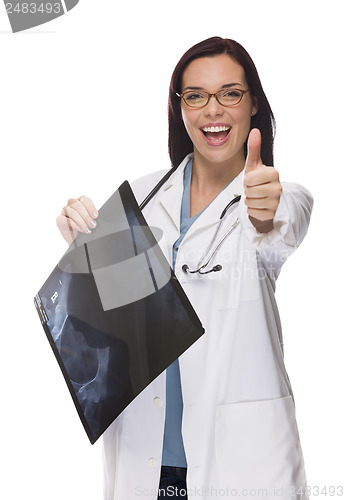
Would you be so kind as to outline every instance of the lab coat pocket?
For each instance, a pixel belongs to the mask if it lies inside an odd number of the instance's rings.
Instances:
[[[261,295],[260,290],[260,275],[258,271],[258,267],[256,251],[251,247],[241,234],[234,235],[233,240],[229,240],[219,252],[217,263],[221,265],[222,269],[214,278],[215,294],[217,298],[217,309],[221,310],[237,308],[243,303],[246,303],[260,299]]]
[[[285,500],[292,499],[304,500],[309,497],[304,492],[306,485],[303,459],[295,417],[294,404],[291,395],[282,398],[260,401],[218,405],[216,411],[216,436],[215,434],[217,465],[220,488],[231,488],[235,498],[243,497],[246,490],[251,490],[251,498],[269,500],[279,497]]]

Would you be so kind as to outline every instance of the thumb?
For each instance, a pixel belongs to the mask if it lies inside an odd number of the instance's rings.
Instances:
[[[258,165],[262,165],[260,154],[261,146],[261,134],[259,129],[252,129],[250,132],[247,143],[247,157],[245,167],[245,171],[248,172],[254,170]]]

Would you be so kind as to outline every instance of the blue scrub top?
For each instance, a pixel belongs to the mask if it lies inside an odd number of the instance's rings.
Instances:
[[[178,358],[166,369],[166,411],[162,462],[163,466],[188,467],[187,466],[181,430],[183,405],[179,365]],[[200,214],[190,217],[190,188],[192,169],[192,158],[185,167],[184,176],[184,189],[182,198],[180,228],[180,236],[173,246],[173,269],[175,269],[175,264],[177,252],[184,237],[190,227]]]
[[[178,358],[166,369],[166,411],[162,461],[163,466],[187,467],[187,463],[184,448],[181,430],[183,406],[182,393]],[[185,167],[184,176],[184,188],[181,207],[180,230],[180,235],[173,246],[173,267],[174,271],[177,252],[182,241],[187,232],[192,225],[207,207],[198,214],[190,218],[190,190],[192,170],[192,158]]]

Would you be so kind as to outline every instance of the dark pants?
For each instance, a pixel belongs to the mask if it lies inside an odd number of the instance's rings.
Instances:
[[[187,494],[186,477],[187,469],[178,467],[162,466],[161,471],[161,476],[160,480],[159,489],[158,499],[160,500],[165,498],[170,499],[181,499],[188,500]]]

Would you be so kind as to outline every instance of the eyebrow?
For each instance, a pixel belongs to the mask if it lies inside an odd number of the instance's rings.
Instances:
[[[244,86],[243,84],[239,83],[235,82],[237,83],[231,83],[225,84],[222,86],[220,90],[223,89],[230,88],[234,86]],[[185,88],[184,87],[183,91],[190,90],[205,90],[204,88],[200,87],[195,87],[189,86]]]

